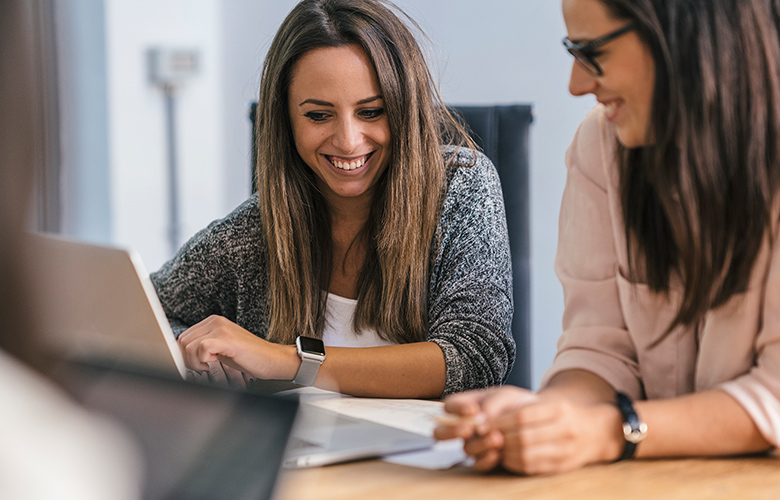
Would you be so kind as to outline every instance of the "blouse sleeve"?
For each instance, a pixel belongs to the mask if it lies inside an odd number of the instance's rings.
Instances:
[[[780,238],[776,237],[767,251],[769,258],[768,265],[756,266],[762,269],[754,269],[752,282],[756,284],[732,304],[736,311],[731,315],[732,321],[724,321],[720,333],[733,336],[741,332],[745,334],[732,340],[732,346],[724,346],[724,342],[720,342],[721,346],[726,348],[732,358],[717,364],[724,365],[730,362],[735,364],[735,371],[739,370],[737,360],[745,358],[743,363],[750,367],[746,370],[740,370],[742,374],[717,386],[737,400],[749,414],[763,436],[775,447],[780,447]],[[747,329],[742,327],[742,316],[750,316],[752,312],[753,295],[756,295],[757,329]]]
[[[446,382],[443,396],[454,392],[500,384],[506,379],[515,359],[515,344],[511,332],[512,310],[512,274],[505,211],[499,178],[494,166],[483,154],[477,153],[476,163],[472,166],[459,167],[455,172],[448,188],[438,229],[439,245],[431,273],[429,292],[429,329],[428,340],[437,344],[443,351],[446,363]],[[470,157],[473,153],[463,151],[459,154]]]
[[[643,397],[638,367],[636,349],[627,329],[621,310],[618,286],[618,258],[614,229],[620,225],[608,194],[611,176],[615,169],[614,138],[606,128],[600,107],[596,107],[582,122],[566,154],[567,179],[559,219],[559,237],[555,268],[564,292],[563,332],[558,341],[557,352],[551,367],[545,374],[541,382],[542,388],[557,374],[565,370],[582,369],[598,375],[614,387],[636,398]]]

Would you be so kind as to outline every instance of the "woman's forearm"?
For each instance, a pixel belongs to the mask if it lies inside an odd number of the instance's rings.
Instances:
[[[589,404],[614,401],[615,397],[614,389],[605,381],[600,377],[586,370],[570,370],[559,373],[552,378],[546,387],[542,388],[539,392],[547,397],[560,397],[579,404]]]
[[[771,448],[770,444],[760,433],[749,414],[738,402],[724,391],[713,390],[662,400],[638,401],[634,403],[638,416],[647,423],[648,429],[647,438],[637,447],[637,457],[700,456],[721,456],[765,451]]]
[[[358,396],[400,398],[440,398],[444,390],[446,377],[446,365],[444,355],[440,347],[431,341],[406,344],[365,348],[327,347],[325,359],[318,372],[313,385],[321,388]],[[188,367],[199,372],[207,371],[211,361],[219,361],[240,371],[250,378],[277,380],[293,380],[302,364],[294,345],[275,344],[258,337],[221,316],[210,316],[181,334],[178,340]]]
[[[637,448],[636,457],[715,456],[742,454],[767,450],[772,446],[762,436],[750,416],[736,400],[723,391],[713,390],[666,399],[635,401],[634,406],[638,415],[648,426],[647,436]],[[580,404],[613,403],[615,399],[614,389],[601,378],[587,371],[573,370],[557,374],[541,393],[548,397],[561,397]],[[615,409],[603,405],[606,417],[611,421],[617,413]],[[620,432],[608,433],[607,436],[620,436]]]
[[[325,360],[315,381],[315,386],[325,389],[357,396],[399,398],[440,398],[445,386],[446,367],[443,353],[436,343],[429,342],[405,344],[368,348],[327,347]]]

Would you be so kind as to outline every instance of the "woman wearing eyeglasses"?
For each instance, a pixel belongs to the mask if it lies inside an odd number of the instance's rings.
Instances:
[[[466,437],[465,451],[476,458],[475,467],[484,470],[499,466],[524,474],[554,473],[631,457],[720,456],[768,451],[780,444],[780,148],[780,3],[770,0],[562,0],[568,35],[564,45],[575,58],[568,87],[574,96],[593,94],[599,103],[581,125],[566,156],[568,178],[561,209],[556,270],[564,288],[565,310],[558,352],[537,393],[511,387],[459,394],[448,399],[446,409],[458,418],[436,428],[437,438]]]

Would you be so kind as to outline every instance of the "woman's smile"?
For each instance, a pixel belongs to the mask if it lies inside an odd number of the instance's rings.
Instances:
[[[613,122],[618,122],[623,103],[623,101],[618,99],[613,99],[609,100],[598,100],[604,106],[606,119]]]
[[[327,155],[323,155],[332,166],[343,171],[351,172],[359,169],[365,165],[370,159],[373,153],[374,152],[356,157],[346,158],[344,157]]]

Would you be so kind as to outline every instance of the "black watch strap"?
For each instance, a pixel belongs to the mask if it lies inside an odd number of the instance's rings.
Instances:
[[[625,394],[620,392],[616,392],[616,404],[622,416],[623,420],[622,428],[625,441],[624,451],[618,461],[633,458],[638,444],[645,438],[647,431],[647,427],[645,423],[640,420],[633,406],[631,399]]]

